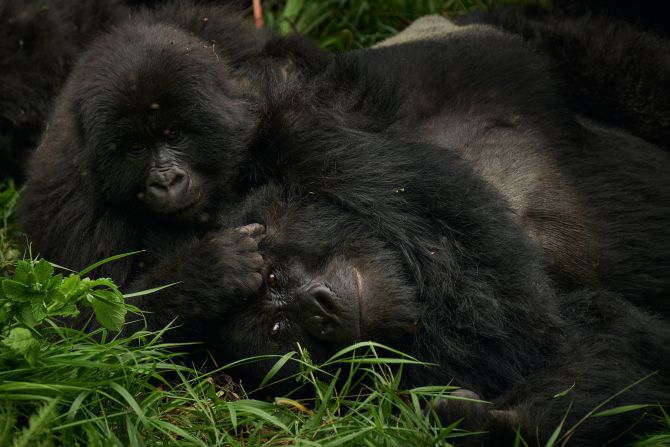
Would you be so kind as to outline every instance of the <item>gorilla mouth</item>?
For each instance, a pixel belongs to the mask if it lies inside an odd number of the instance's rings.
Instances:
[[[202,188],[197,187],[193,187],[189,184],[189,190],[187,194],[182,199],[181,206],[174,209],[169,213],[178,217],[190,216],[194,212],[200,209],[200,205],[202,200],[203,194]]]
[[[353,274],[356,292],[356,300],[358,307],[359,326],[358,331],[362,339],[364,336],[364,328],[363,321],[364,316],[363,307],[363,297],[362,293],[363,289],[363,277],[359,270],[355,267],[352,267],[352,272]]]
[[[191,215],[198,207],[203,196],[203,190],[196,184],[188,179],[186,188],[182,191],[177,193],[167,193],[162,196],[146,192],[138,194],[138,198],[148,205],[151,210],[155,213],[165,215],[171,215],[177,217],[182,217]]]

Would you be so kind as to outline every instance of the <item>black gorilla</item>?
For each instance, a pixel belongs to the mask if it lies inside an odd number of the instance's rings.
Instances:
[[[265,42],[273,38],[271,33],[252,29],[244,24],[239,12],[241,1],[217,2],[218,5],[202,4],[192,5],[183,1],[159,2],[155,9],[134,7],[155,2],[149,1],[100,0],[77,2],[62,0],[5,0],[0,5],[0,178],[11,175],[19,179],[23,176],[27,158],[36,146],[53,106],[54,99],[62,87],[82,50],[96,37],[132,16],[139,20],[162,23],[167,26],[178,27],[185,33],[197,36],[215,52],[224,56],[230,65],[239,64],[242,59],[256,55]]]
[[[248,37],[242,49],[237,49],[233,36],[245,36],[238,22],[214,26],[203,20],[200,10],[187,8],[179,14],[143,16],[98,40],[83,56],[61,96],[43,142],[32,161],[29,180],[22,201],[22,222],[38,253],[57,262],[79,268],[107,256],[140,248],[158,227],[199,228],[203,234],[218,227],[211,217],[238,203],[251,187],[273,180],[316,193],[375,226],[377,233],[401,252],[418,283],[436,267],[425,249],[457,216],[442,217],[443,207],[481,208],[466,197],[446,203],[453,194],[442,187],[453,171],[443,165],[454,158],[463,158],[473,172],[500,193],[501,203],[544,253],[543,261],[565,287],[605,286],[624,293],[628,299],[667,310],[670,230],[665,223],[670,216],[670,191],[667,183],[668,155],[624,133],[576,120],[554,83],[543,59],[526,48],[521,41],[490,29],[467,30],[441,42],[422,42],[356,53],[332,60],[300,41]],[[142,275],[140,262],[127,259],[104,267],[100,273],[123,285]],[[172,20],[199,28],[206,41],[176,28]],[[439,147],[409,142],[408,133],[436,143]],[[449,272],[459,264],[450,259],[439,266]],[[480,227],[498,226],[482,213]],[[433,150],[436,155],[417,157],[416,153]],[[216,47],[214,40],[230,43]],[[248,86],[261,86],[259,94]],[[470,237],[467,231],[456,238]]]
[[[281,354],[295,349],[299,342],[316,362],[322,362],[343,347],[361,340],[373,339],[440,365],[433,368],[416,368],[405,371],[405,386],[453,382],[493,402],[492,406],[448,400],[437,403],[436,412],[446,424],[465,417],[462,426],[474,431],[489,431],[484,445],[512,445],[517,424],[527,442],[544,444],[567,412],[566,430],[607,399],[650,374],[659,372],[606,404],[602,409],[628,404],[666,402],[670,400],[670,349],[670,326],[645,314],[607,293],[580,292],[556,297],[533,249],[488,188],[468,176],[468,169],[455,159],[448,164],[452,175],[443,188],[452,192],[446,201],[465,193],[483,209],[454,216],[462,209],[443,210],[442,219],[450,217],[450,231],[434,235],[443,247],[457,244],[454,235],[466,233],[471,237],[458,240],[458,250],[437,249],[432,256],[436,265],[455,262],[460,268],[427,272],[419,284],[407,269],[408,261],[393,245],[379,238],[373,226],[319,196],[266,185],[250,194],[240,212],[224,216],[222,224],[238,227],[219,234],[242,234],[236,247],[249,258],[262,255],[262,268],[256,262],[217,272],[222,278],[231,275],[239,282],[256,285],[230,293],[214,277],[217,270],[205,273],[209,283],[197,282],[204,277],[191,271],[173,277],[182,282],[159,297],[144,297],[143,308],[152,300],[171,303],[204,295],[220,296],[220,318],[202,328],[207,349],[223,364],[249,356]],[[601,444],[625,431],[641,414],[636,412],[625,416],[589,419],[571,436],[570,445],[588,446]],[[155,235],[153,254],[162,267],[179,273],[180,259],[173,258],[173,234]],[[250,389],[262,379],[267,369],[256,363],[236,368],[233,373]],[[181,235],[180,253],[204,243],[198,234],[186,239]],[[498,227],[479,227],[480,212],[484,212],[498,223]],[[635,432],[648,430],[654,420],[642,419]],[[283,371],[287,374],[296,373],[299,366],[289,363]],[[565,398],[554,398],[559,392],[574,388]],[[145,277],[140,286],[154,285],[153,278]],[[261,285],[256,284],[260,271],[263,277]],[[423,247],[426,251],[435,249],[434,244]]]
[[[583,377],[578,414],[657,367],[667,372],[667,327],[604,294],[556,297],[545,266],[565,285],[604,284],[627,294],[627,298],[654,304],[668,290],[669,216],[666,154],[624,133],[577,121],[557,90],[543,60],[515,39],[494,31],[457,36],[448,43],[420,43],[350,55],[332,60],[298,41],[264,41],[234,64],[226,50],[171,26],[143,17],[98,40],[79,63],[59,100],[42,144],[33,158],[21,208],[22,222],[37,251],[53,261],[78,267],[119,252],[148,248],[147,256],[106,265],[102,272],[132,290],[178,281],[178,285],[136,302],[147,311],[151,329],[177,318],[182,327],[175,337],[204,341],[222,360],[252,353],[283,352],[299,339],[319,360],[341,344],[370,337],[398,346],[442,367],[412,372],[411,384],[442,383],[452,378],[487,398],[498,399],[510,425],[519,420],[533,428],[538,408],[550,408],[547,421],[558,421],[563,408],[535,390],[557,392]],[[667,377],[652,378],[631,400],[667,401]],[[258,186],[274,181],[291,194],[277,205],[276,194],[245,197]],[[579,440],[600,440],[609,430],[596,424]],[[472,410],[496,431],[499,418]],[[261,223],[269,234],[256,252]],[[656,348],[661,354],[652,367],[647,362]],[[453,408],[446,403],[438,411],[449,415]],[[601,366],[609,363],[626,365],[621,370]],[[603,332],[586,328],[601,321]],[[658,345],[646,329],[657,331]],[[262,86],[260,95],[247,86]],[[245,215],[235,212],[245,202]]]
[[[276,39],[245,26],[239,18],[226,15],[224,9],[214,6],[191,7],[178,4],[135,16],[133,20],[98,38],[81,57],[62,91],[42,142],[31,162],[27,187],[23,196],[22,224],[40,255],[80,268],[96,260],[139,247],[146,233],[159,224],[207,226],[211,206],[231,201],[237,194],[229,179],[234,177],[238,166],[246,156],[243,150],[256,121],[251,120],[256,97],[253,65],[261,74],[264,59],[269,59],[284,72],[299,71],[303,52],[306,66],[321,63],[322,54],[299,39]],[[122,285],[133,268],[129,262],[121,262],[100,271]],[[78,242],[82,237],[90,242],[82,245]]]
[[[419,41],[389,47],[367,50],[351,55],[372,77],[394,72],[395,92],[403,101],[395,110],[393,129],[416,132],[423,138],[461,156],[481,176],[503,195],[514,212],[515,217],[545,254],[555,279],[566,288],[586,286],[614,289],[632,301],[666,312],[670,312],[670,231],[664,223],[670,219],[670,157],[668,152],[618,129],[575,116],[574,104],[561,90],[562,84],[554,81],[547,61],[527,49],[518,39],[487,26],[457,28],[442,40]]]

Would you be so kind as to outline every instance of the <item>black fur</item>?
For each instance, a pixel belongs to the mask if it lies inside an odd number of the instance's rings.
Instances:
[[[222,277],[232,273],[240,281],[255,283],[259,270],[265,278],[265,285],[240,289],[233,295],[218,281],[200,282],[201,275],[174,276],[183,282],[159,297],[145,297],[144,307],[152,300],[187,300],[195,294],[220,296],[219,318],[202,328],[207,347],[221,365],[249,356],[287,353],[301,344],[316,362],[323,362],[341,348],[359,340],[371,339],[401,349],[416,357],[436,363],[438,367],[406,369],[404,386],[446,383],[461,385],[493,405],[441,400],[433,408],[444,424],[465,418],[460,427],[474,431],[486,431],[488,435],[466,439],[467,445],[512,445],[517,425],[529,445],[543,445],[567,413],[564,432],[571,433],[569,445],[584,446],[599,445],[621,434],[640,418],[633,432],[643,433],[653,426],[653,419],[639,411],[620,416],[588,419],[570,432],[571,428],[600,405],[599,411],[621,405],[666,403],[670,399],[669,360],[670,325],[646,315],[609,293],[583,291],[556,297],[535,252],[518,231],[498,232],[492,228],[473,231],[481,217],[478,213],[451,214],[460,210],[443,208],[437,217],[451,222],[450,231],[434,235],[443,248],[431,244],[422,248],[433,253],[421,284],[407,268],[410,263],[392,244],[380,239],[375,227],[316,194],[304,194],[270,186],[252,192],[238,215],[226,215],[223,225],[263,224],[266,232],[256,234],[257,253],[262,255],[264,265],[220,270]],[[499,224],[510,220],[487,186],[459,178],[464,166],[457,162],[448,164],[453,181],[444,186],[458,197],[465,193]],[[251,390],[263,377],[267,369],[256,363],[235,368],[234,373]],[[154,238],[155,254],[163,266],[176,265],[168,239]],[[180,253],[203,243],[202,238],[181,239]],[[284,369],[285,375],[297,372],[298,366],[290,363]],[[459,266],[446,271],[440,265],[449,262]],[[619,446],[631,439],[629,433],[614,444]],[[510,254],[504,267],[497,255]],[[255,245],[247,241],[238,245],[242,250]],[[454,235],[466,232],[470,237],[458,240]],[[291,381],[283,386],[290,389],[296,385]],[[563,398],[554,396],[569,390]]]
[[[581,113],[604,123],[625,129],[666,149],[670,149],[670,40],[667,35],[657,34],[640,26],[601,15],[580,15],[572,18],[556,12],[531,8],[505,8],[488,13],[475,14],[461,19],[460,23],[487,23],[521,36],[538,51],[550,58],[552,71],[563,83],[561,87],[575,109]],[[639,9],[649,12],[649,8]]]
[[[267,40],[272,38],[271,33],[251,29],[242,22],[239,1],[218,2],[214,5],[177,0],[167,2],[108,0],[76,2],[65,0],[5,0],[0,5],[0,178],[10,175],[20,181],[25,173],[27,159],[36,146],[52,110],[54,101],[82,50],[88,46],[94,38],[132,17],[139,21],[143,20],[180,28],[185,33],[195,35],[219,54],[225,53],[227,63],[233,67],[240,65],[243,59],[257,53]],[[155,8],[132,8],[149,4]]]
[[[568,407],[549,398],[578,380],[582,384],[573,406],[575,418],[654,368],[663,370],[626,402],[667,401],[667,326],[604,293],[580,293],[557,299],[549,271],[564,289],[595,285],[621,291],[630,300],[667,310],[670,196],[666,181],[668,154],[625,133],[576,119],[553,80],[546,62],[514,38],[492,30],[458,36],[444,43],[418,43],[330,59],[300,42],[267,39],[233,64],[234,53],[148,17],[138,19],[99,39],[83,57],[62,94],[42,144],[34,156],[21,206],[22,222],[37,252],[56,262],[78,267],[119,252],[148,248],[147,256],[106,265],[100,272],[132,291],[180,280],[180,284],[135,302],[150,312],[149,328],[158,328],[177,316],[182,328],[175,338],[204,341],[222,362],[257,353],[283,353],[300,340],[319,361],[343,344],[367,337],[390,343],[441,367],[411,371],[408,384],[444,383],[452,379],[496,403],[503,413],[485,414],[480,428],[503,425],[508,435],[517,420],[530,432],[538,425],[544,440]],[[175,123],[184,137],[149,144],[198,181],[197,203],[174,214],[150,207],[136,197],[145,185],[148,158],[127,151],[144,134],[171,135]],[[368,279],[369,303],[380,318],[350,311],[355,281],[352,265]],[[613,419],[592,421],[574,435],[575,444],[587,445],[611,433]],[[300,295],[300,288],[318,279],[326,288]],[[247,224],[265,224],[267,238]],[[612,362],[624,365],[617,371],[600,366]],[[246,380],[258,380],[258,371],[246,371]],[[120,43],[130,40],[134,46],[119,52]],[[644,355],[654,348],[660,353],[656,360]],[[279,183],[279,192],[258,187]],[[262,87],[260,95],[246,88],[249,84]],[[451,407],[445,403],[438,411],[448,416]]]
[[[549,64],[538,54],[528,50],[519,39],[487,27],[463,27],[441,41],[422,41],[360,52],[352,56],[373,76],[395,73],[397,95],[404,100],[395,110],[396,121],[391,128],[400,132],[415,131],[424,139],[457,154],[506,198],[518,221],[547,256],[554,279],[567,289],[584,286],[606,288],[622,293],[632,301],[668,313],[670,309],[670,230],[663,222],[670,220],[670,158],[668,152],[623,131],[576,116],[570,100],[561,93],[561,83],[553,80]]]
[[[65,0],[3,0],[0,6],[0,178],[10,175],[21,176],[25,161],[36,145],[52,107],[53,99],[64,82],[79,51],[90,39],[116,21],[120,20],[127,11],[120,0],[107,0],[76,2]]]
[[[22,200],[22,222],[37,253],[79,269],[95,260],[139,247],[147,232],[159,224],[208,226],[209,206],[219,207],[238,196],[230,180],[234,176],[250,132],[256,124],[250,117],[254,107],[255,75],[246,67],[259,65],[258,74],[265,59],[285,70],[302,69],[301,54],[312,50],[298,39],[276,40],[247,26],[238,18],[227,15],[226,10],[215,6],[192,7],[178,4],[138,16],[97,39],[81,57],[59,97],[47,130],[29,168],[29,179]],[[165,187],[165,173],[177,170],[188,177],[186,191],[168,191],[166,200],[149,200],[151,191]],[[133,268],[130,259],[104,268],[99,272],[124,285]],[[292,55],[282,66],[281,53]],[[318,63],[321,54],[314,50],[316,57],[308,58]],[[90,242],[83,245],[77,242],[82,238]]]

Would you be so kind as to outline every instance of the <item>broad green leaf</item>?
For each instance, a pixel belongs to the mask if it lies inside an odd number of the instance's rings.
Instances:
[[[53,266],[47,261],[41,258],[37,263],[34,268],[34,273],[36,282],[42,284],[46,284],[51,277],[54,271]]]
[[[13,301],[18,302],[28,302],[35,298],[40,296],[43,293],[33,291],[30,287],[20,282],[8,279],[5,279],[2,283],[3,292],[7,298]]]
[[[30,285],[34,282],[33,277],[33,268],[29,260],[21,260],[17,262],[14,275],[13,277],[14,281],[27,285]]]
[[[47,288],[52,289],[58,289],[60,288],[63,281],[63,277],[61,273],[51,277],[48,282],[47,284]]]
[[[22,355],[32,367],[36,364],[37,355],[39,351],[40,345],[39,341],[34,338],[32,333],[27,328],[14,328],[9,333],[7,337],[1,343],[8,347],[18,354]]]
[[[39,322],[35,318],[33,313],[32,304],[31,302],[21,304],[17,317],[24,325],[31,327],[35,326]]]
[[[124,305],[120,293],[116,292],[101,290],[96,290],[87,296],[91,306],[94,310],[97,321],[106,328],[115,331],[120,331],[123,325],[127,311]]]
[[[41,322],[47,316],[47,312],[46,308],[41,300],[36,300],[31,303],[32,314],[36,322]]]
[[[80,312],[76,305],[71,303],[59,309],[55,315],[67,317],[71,317],[79,315]]]
[[[72,274],[63,280],[61,287],[61,291],[65,296],[66,298],[70,298],[75,292],[78,288],[80,284],[81,280],[79,276],[75,274]]]

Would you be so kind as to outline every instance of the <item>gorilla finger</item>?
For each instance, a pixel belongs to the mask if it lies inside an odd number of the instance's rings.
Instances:
[[[264,264],[264,260],[262,256],[258,253],[253,253],[249,255],[237,258],[234,262],[238,265],[246,269],[258,271],[262,268]]]
[[[258,251],[258,243],[255,239],[246,236],[237,241],[235,248],[240,252],[254,252]]]
[[[257,223],[252,223],[254,224],[249,224],[238,228],[238,231],[251,237],[255,237],[262,236],[265,232],[265,226]]]
[[[254,253],[247,259],[249,259],[251,267],[258,269],[262,268],[265,262],[264,258],[263,257],[260,253]]]

